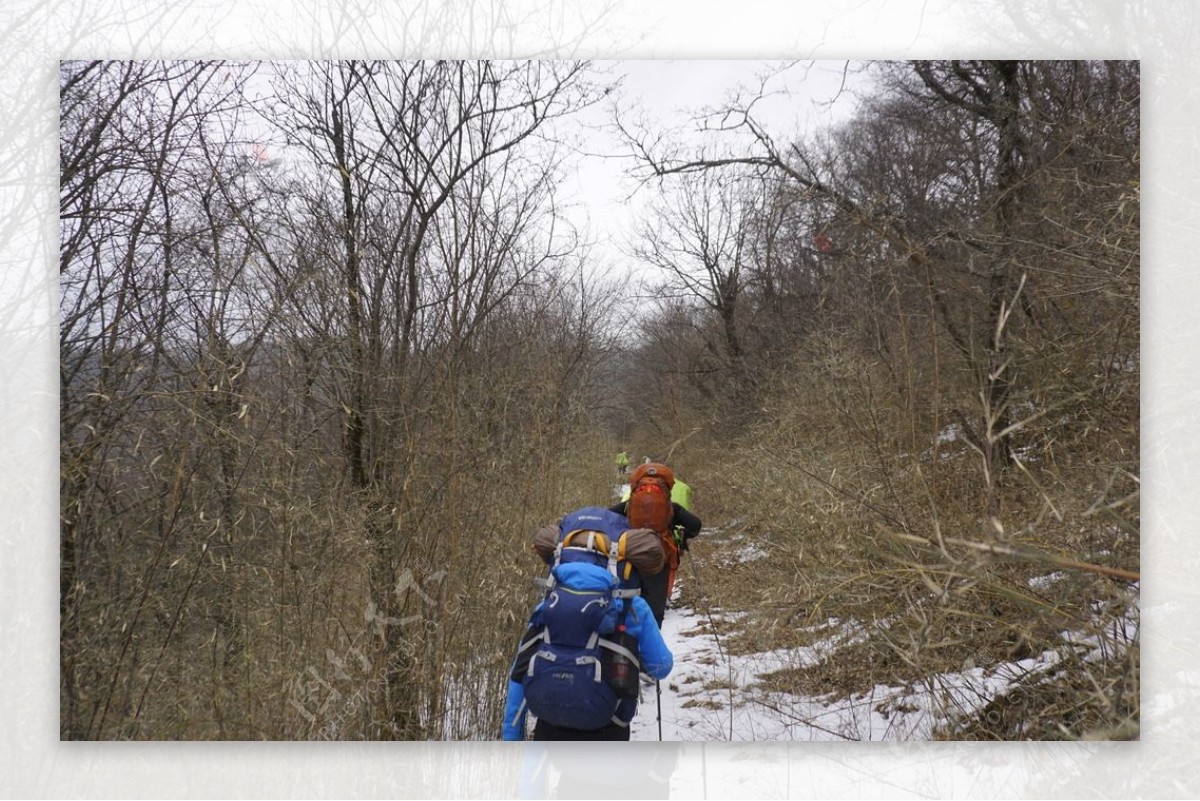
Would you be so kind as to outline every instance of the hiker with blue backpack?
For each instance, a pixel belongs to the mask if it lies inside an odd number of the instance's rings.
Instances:
[[[534,547],[551,568],[544,596],[531,615],[512,667],[502,729],[503,740],[524,740],[527,712],[536,716],[533,740],[629,740],[629,724],[637,713],[641,671],[657,680],[667,677],[673,666],[673,657],[661,635],[650,607],[639,594],[643,577],[662,571],[664,560],[660,537],[648,529],[632,529],[624,515],[599,507],[585,507],[565,516],[557,526],[544,527],[535,535]]]

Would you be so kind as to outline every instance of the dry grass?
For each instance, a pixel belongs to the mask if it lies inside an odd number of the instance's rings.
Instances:
[[[748,432],[737,446],[703,453],[699,442],[691,459],[714,466],[692,477],[706,522],[721,529],[697,542],[694,552],[704,592],[690,582],[682,584],[683,603],[720,612],[722,645],[734,655],[818,646],[831,650],[824,658],[761,675],[761,689],[825,698],[843,698],[866,693],[877,685],[937,688],[937,677],[1058,655],[1054,668],[1017,679],[1004,694],[976,699],[966,714],[949,713],[932,736],[945,739],[1136,739],[1138,727],[1138,642],[1124,631],[1137,616],[1138,526],[1136,463],[1113,462],[1112,454],[1134,454],[1128,428],[1118,441],[1086,437],[1073,443],[1074,453],[1054,448],[1006,473],[1001,489],[999,526],[980,514],[987,503],[977,455],[961,440],[904,455],[884,455],[882,440],[858,438],[829,411],[794,398],[769,425]],[[855,626],[855,634],[831,649],[843,624]],[[1071,645],[1066,638],[1087,639],[1087,649]]]

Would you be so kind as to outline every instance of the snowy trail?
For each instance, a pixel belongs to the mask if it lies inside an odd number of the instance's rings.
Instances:
[[[796,695],[768,690],[761,678],[775,671],[810,667],[843,657],[838,651],[870,638],[876,629],[887,629],[889,621],[828,620],[805,629],[812,644],[802,647],[733,654],[722,648],[720,638],[754,623],[745,613],[691,607],[679,604],[680,588],[697,579],[682,569],[661,630],[675,662],[671,675],[659,683],[662,713],[654,684],[643,684],[638,713],[631,725],[632,741],[894,741],[929,740],[938,728],[948,726],[992,700],[1048,676],[1066,653],[1094,652],[1084,658],[1097,658],[1098,645],[1073,632],[1061,632],[1061,646],[1022,660],[981,666],[965,665],[963,671],[934,674],[920,682],[903,685],[880,684],[849,697]],[[714,528],[704,533],[714,565],[753,561],[770,557],[753,539]],[[1119,640],[1136,643],[1140,615],[1134,602]],[[1033,581],[1054,581],[1054,574]],[[688,595],[704,597],[703,592]]]
[[[900,688],[877,687],[873,692],[829,704],[817,699],[768,692],[756,686],[760,676],[771,671],[819,660],[853,636],[842,627],[834,627],[830,639],[812,647],[734,656],[722,650],[705,614],[689,607],[672,606],[664,618],[663,635],[675,658],[675,669],[661,684],[662,741],[897,740],[928,736],[929,712],[917,715],[880,712],[913,700],[910,692]],[[638,714],[631,726],[632,741],[657,741],[659,737],[658,705],[653,684],[644,685]],[[738,623],[728,616],[715,615],[713,619],[720,631],[729,632]]]
[[[836,656],[837,650],[866,636],[861,624],[830,621],[820,628],[821,639],[806,647],[747,654],[730,654],[719,646],[718,637],[741,626],[740,615],[712,615],[719,634],[714,636],[707,614],[689,607],[672,605],[664,618],[663,635],[676,660],[672,673],[661,684],[661,740],[666,741],[900,741],[929,739],[936,725],[978,707],[984,700],[1006,694],[1020,677],[1043,673],[1062,657],[1056,650],[1020,661],[931,676],[926,684],[914,686],[877,686],[847,698],[808,697],[768,691],[760,684],[760,676],[784,668],[812,665]],[[659,741],[658,705],[653,684],[643,685],[638,714],[631,725],[632,741]]]
[[[661,631],[675,658],[675,666],[671,674],[660,683],[663,741],[728,739],[728,728],[724,720],[728,714],[728,690],[718,692],[710,688],[728,680],[728,666],[712,633],[702,626],[702,618],[688,607],[668,609]],[[632,723],[631,740],[659,740],[658,701],[654,685],[643,684],[642,696],[638,715]],[[724,700],[718,700],[712,696],[724,694]]]
[[[819,699],[768,692],[757,686],[761,675],[785,668],[814,664],[860,636],[854,627],[830,621],[822,639],[810,647],[748,654],[729,654],[721,646],[718,638],[739,628],[741,614],[712,613],[679,604],[680,588],[693,579],[682,570],[663,624],[662,633],[675,658],[675,668],[661,684],[661,737],[662,741],[869,740],[921,738],[928,735],[929,714],[906,718],[889,711],[910,695],[901,688],[876,687],[871,693],[826,704]],[[654,684],[643,685],[638,714],[631,725],[632,741],[656,741],[660,739],[659,702]],[[753,545],[738,545],[735,560],[750,561],[767,556]]]
[[[675,669],[661,684],[662,741],[731,741],[871,739],[862,735],[862,723],[874,724],[879,731],[888,726],[886,720],[870,721],[873,714],[869,703],[843,702],[830,708],[813,699],[798,699],[755,689],[759,675],[817,657],[807,653],[788,652],[730,655],[723,651],[705,614],[690,607],[672,606],[664,617],[663,634],[675,657]],[[631,740],[654,741],[659,739],[658,707],[654,684],[644,685],[639,712],[632,725]],[[713,618],[720,631],[728,632],[737,622],[720,615]]]

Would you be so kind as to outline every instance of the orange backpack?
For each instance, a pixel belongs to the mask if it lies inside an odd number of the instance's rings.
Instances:
[[[631,493],[626,508],[626,515],[632,528],[649,528],[663,535],[667,534],[673,517],[671,502],[671,490],[674,484],[673,471],[664,465],[653,463],[647,463],[638,466],[633,473],[630,480]]]

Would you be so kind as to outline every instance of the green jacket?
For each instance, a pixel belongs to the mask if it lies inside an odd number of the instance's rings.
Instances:
[[[690,486],[677,478],[672,488],[671,497],[671,501],[690,511],[692,490]]]

